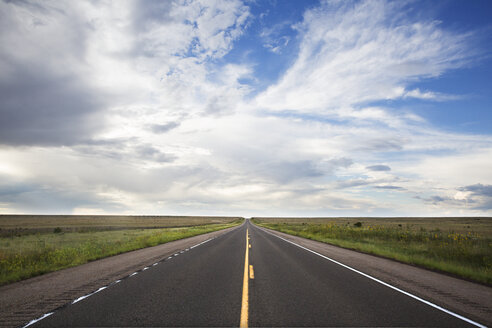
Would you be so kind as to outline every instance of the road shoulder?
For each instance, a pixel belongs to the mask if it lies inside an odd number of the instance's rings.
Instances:
[[[0,327],[16,327],[24,324],[74,300],[112,283],[161,260],[172,254],[200,243],[208,239],[217,237],[239,227],[230,228],[175,241],[118,255],[87,263],[79,266],[50,273],[0,287]]]
[[[492,326],[492,288],[479,284],[463,280],[410,265],[405,264],[387,259],[342,248],[324,243],[287,234],[255,225],[255,227],[293,242],[367,274],[426,300],[488,326]]]

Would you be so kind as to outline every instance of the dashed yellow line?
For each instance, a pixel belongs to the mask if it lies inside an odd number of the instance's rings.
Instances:
[[[249,307],[248,305],[249,291],[248,287],[249,281],[248,271],[249,267],[249,239],[248,228],[246,234],[246,244],[245,259],[244,272],[243,281],[242,304],[241,310],[240,327],[248,328],[248,315]]]
[[[249,265],[249,277],[250,279],[254,279],[254,270],[252,265]]]

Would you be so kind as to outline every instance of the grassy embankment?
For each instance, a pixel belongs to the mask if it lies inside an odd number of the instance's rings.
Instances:
[[[261,226],[294,235],[389,258],[435,270],[445,272],[486,284],[492,285],[492,218],[385,218],[291,219],[257,218],[252,221]]]
[[[0,237],[0,285],[25,279],[42,274],[86,263],[90,261],[130,251],[227,228],[240,224],[242,220],[235,218],[164,218],[126,217],[126,225],[114,224],[123,222],[115,217],[77,217],[71,218],[67,217],[37,217],[37,221],[30,217],[16,217],[12,218],[0,217],[0,228],[4,224],[2,230],[8,236]],[[48,232],[44,232],[50,224],[56,226]],[[152,228],[135,228],[136,227],[148,226]],[[79,226],[73,223],[78,220]],[[155,225],[162,228],[153,228]],[[30,226],[26,225],[30,221]]]

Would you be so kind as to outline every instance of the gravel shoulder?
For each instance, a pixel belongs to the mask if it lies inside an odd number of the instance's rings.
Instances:
[[[385,282],[440,306],[480,323],[492,327],[492,288],[479,284],[409,265],[387,259],[342,248],[324,243],[303,238],[261,227],[257,227],[319,253]]]
[[[136,271],[140,270],[167,257],[172,254],[202,242],[208,239],[217,237],[239,227],[234,227],[175,241],[106,258],[78,266],[50,273],[0,287],[0,327],[15,327],[22,326],[29,322],[80,297],[88,294],[119,279],[124,278]]]

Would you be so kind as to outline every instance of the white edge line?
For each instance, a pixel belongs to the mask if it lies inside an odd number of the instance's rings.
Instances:
[[[211,238],[204,241],[200,243],[190,247],[190,249],[192,249],[203,244],[212,240],[216,238],[216,237],[212,238]]]
[[[31,321],[24,326],[22,327],[25,328],[32,325],[41,320],[53,314],[55,312],[49,312],[51,313],[47,313],[40,317],[36,319],[31,320]]]
[[[82,300],[90,296],[92,294],[88,294],[83,296],[82,296],[72,301],[71,304],[73,304],[77,303]]]
[[[74,304],[78,302],[95,294],[107,288],[107,286],[103,286],[105,287],[102,287],[95,291],[86,295],[80,297],[73,301],[72,302],[71,304]]]
[[[478,327],[487,328],[487,326],[485,326],[472,320],[453,312],[419,297],[396,287],[380,280],[367,274],[357,270],[349,266],[328,257],[317,252],[295,243],[291,241],[270,232],[259,228],[267,233],[285,241],[303,249],[319,256],[343,267],[357,273],[381,284],[395,290],[423,303],[457,318],[467,322]]]

